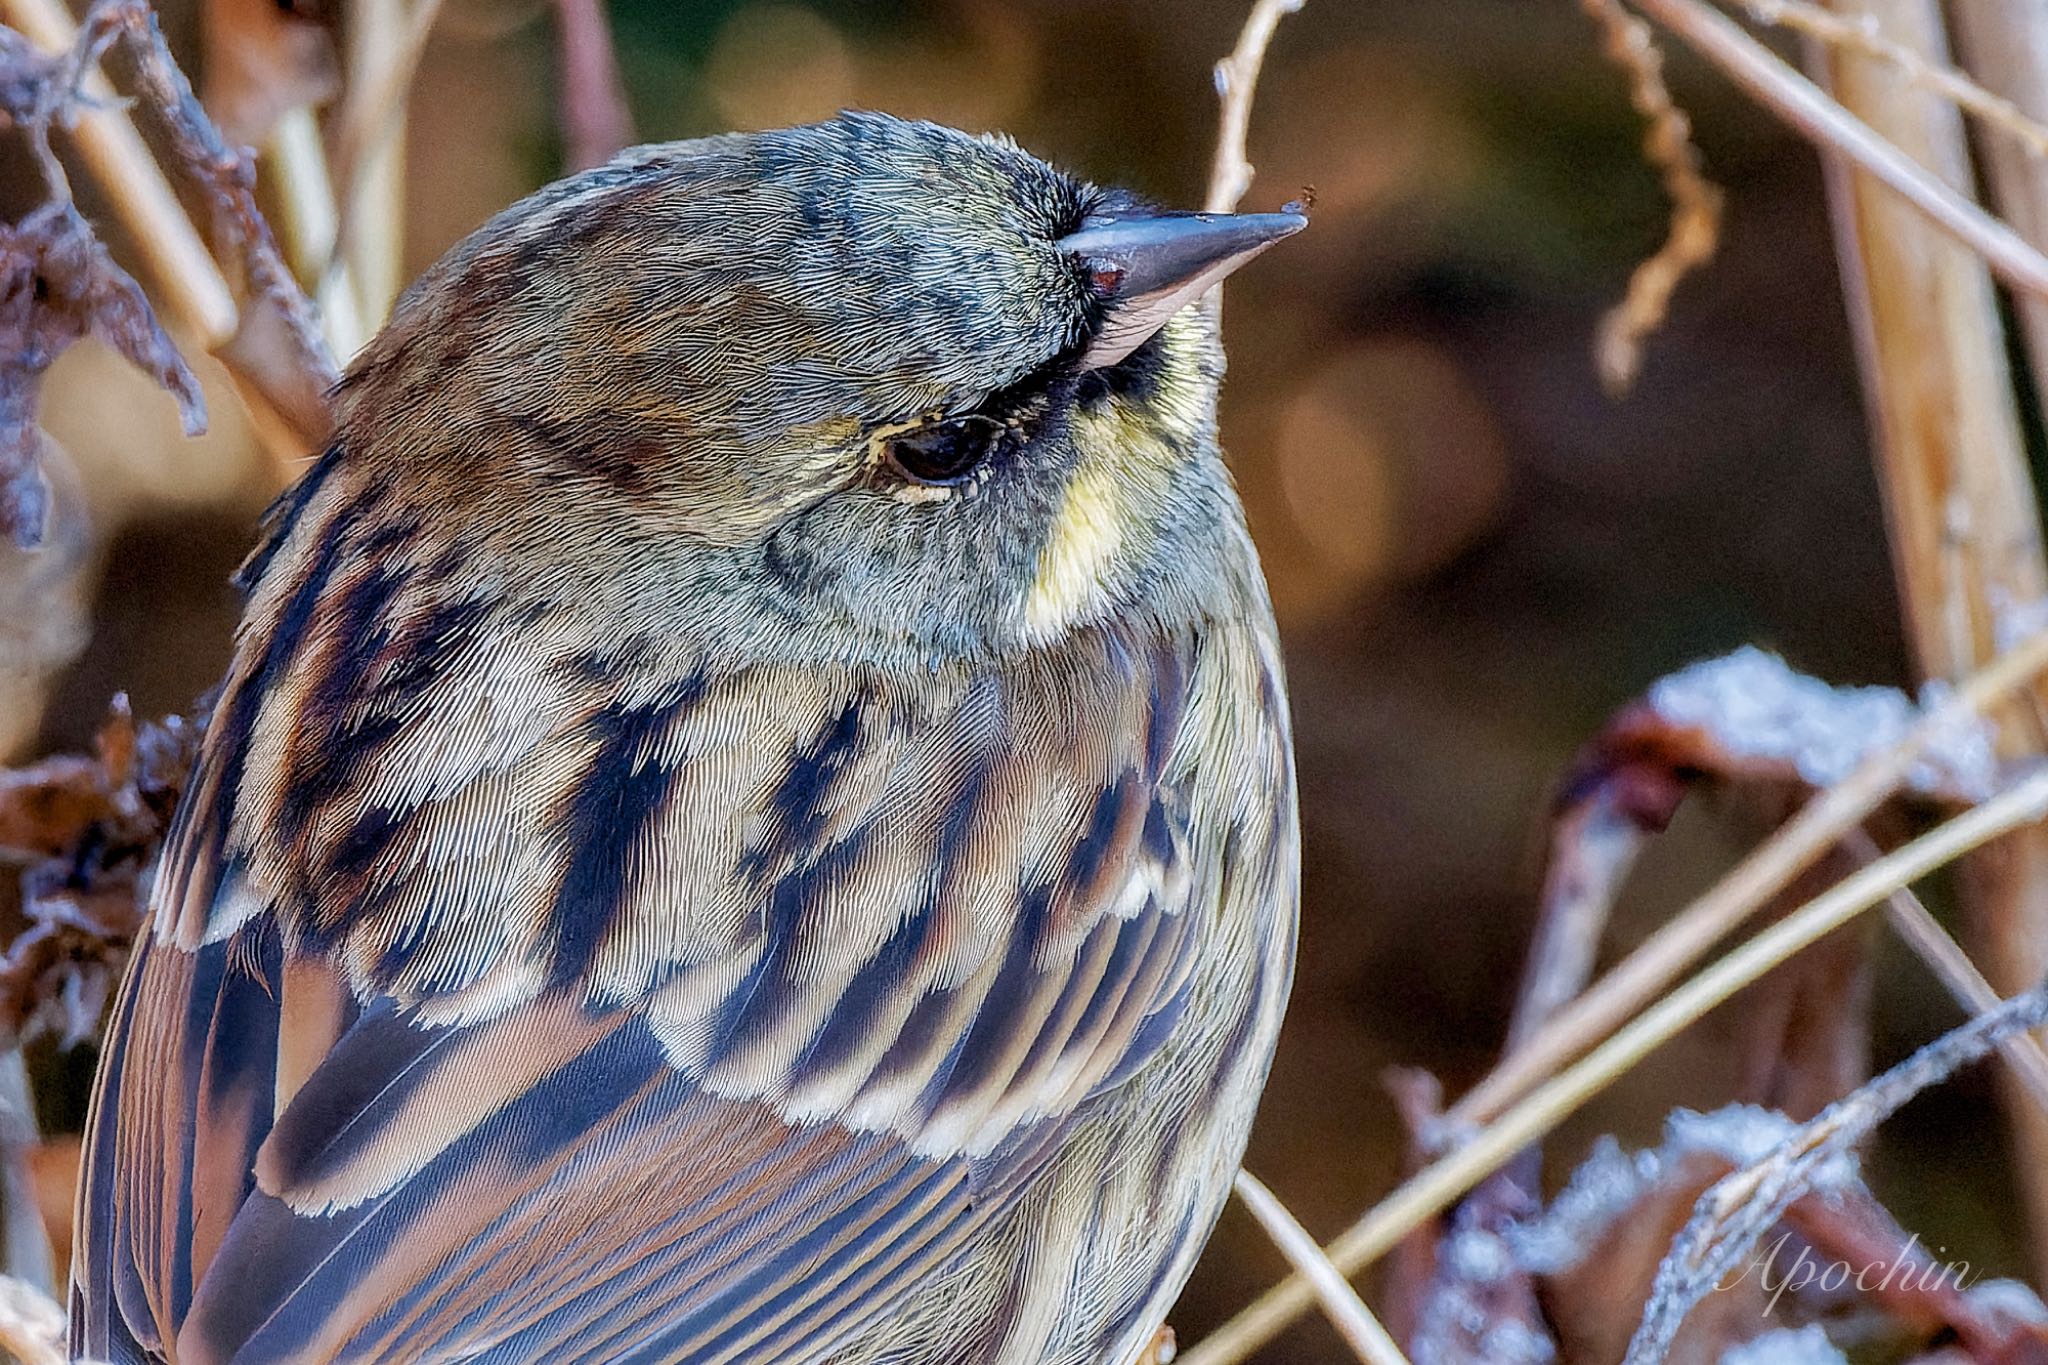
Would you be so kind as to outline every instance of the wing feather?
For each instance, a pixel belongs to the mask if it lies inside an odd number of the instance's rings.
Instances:
[[[302,577],[263,585],[272,630],[247,642],[159,887],[161,938],[140,950],[117,1011],[82,1187],[78,1346],[96,1355],[217,1363],[418,1359],[810,1362],[881,1316],[1010,1205],[1083,1105],[1140,1072],[1182,1019],[1199,944],[1224,878],[1214,837],[1196,837],[1199,759],[1234,753],[1212,708],[1220,686],[1196,638],[1077,637],[1069,652],[993,673],[915,679],[812,667],[644,681],[589,707],[534,700],[535,678],[636,678],[569,628],[523,633],[555,646],[529,658],[444,643],[432,669],[384,657],[438,637],[428,625],[369,628],[361,615],[422,610],[393,582],[334,585],[336,555],[320,551]],[[1284,717],[1254,716],[1246,751],[1268,760]]]

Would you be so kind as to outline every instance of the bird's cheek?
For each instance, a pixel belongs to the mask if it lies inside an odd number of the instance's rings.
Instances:
[[[1026,631],[1035,640],[1048,640],[1099,611],[1123,545],[1127,515],[1125,487],[1114,461],[1098,458],[1084,461],[1069,480],[1037,559],[1036,571],[1023,604]]]

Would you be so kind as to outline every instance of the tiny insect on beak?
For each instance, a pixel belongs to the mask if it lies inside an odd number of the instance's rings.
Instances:
[[[1084,369],[1111,365],[1129,355],[1176,313],[1237,268],[1307,225],[1308,217],[1298,212],[1255,214],[1164,213],[1093,221],[1059,241],[1062,249],[1078,261],[1105,307],[1105,318],[1083,360]]]

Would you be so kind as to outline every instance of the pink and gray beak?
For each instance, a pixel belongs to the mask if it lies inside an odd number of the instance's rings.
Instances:
[[[1115,218],[1091,223],[1062,239],[1059,246],[1080,264],[1105,309],[1104,319],[1082,361],[1084,368],[1098,368],[1126,358],[1175,314],[1236,269],[1308,224],[1305,214],[1282,212],[1261,214],[1165,213]]]

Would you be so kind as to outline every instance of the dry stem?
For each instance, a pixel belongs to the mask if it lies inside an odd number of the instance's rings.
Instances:
[[[1636,7],[1655,18],[1714,63],[1754,97],[1827,152],[1838,153],[1877,178],[1982,257],[2013,288],[2048,298],[2048,259],[2005,225],[1916,163],[1723,14],[1696,0],[1634,0]]]
[[[2032,683],[2048,666],[2048,633],[2038,634],[1992,662],[1928,715],[1902,744],[1870,756],[1844,780],[1819,795],[1703,895],[1511,1054],[1446,1114],[1454,1129],[1484,1123],[1536,1083],[1614,1029],[1844,837],[1905,784],[1917,761],[1938,738]]]
[[[1411,1177],[1325,1249],[1332,1264],[1352,1276],[1617,1079],[1658,1046],[1801,949],[1841,927],[1887,895],[1998,836],[2048,818],[2048,768],[2034,769],[1994,796],[1863,869],[1746,942],[1663,997],[1594,1050],[1473,1135],[1471,1140]],[[1273,1288],[1182,1357],[1184,1365],[1223,1365],[1243,1359],[1316,1301],[1306,1278],[1296,1274]]]
[[[1856,332],[1905,623],[1918,669],[1934,679],[1958,677],[1996,650],[2007,609],[2048,596],[2048,560],[2043,556],[2037,494],[2030,474],[1996,294],[1985,262],[1935,229],[1876,182],[1830,157],[1827,187],[1837,232],[1846,300]],[[1971,151],[1962,112],[1938,94],[1923,92],[1896,63],[1844,47],[1816,43],[1810,59],[1837,99],[1961,197],[1972,191]],[[1962,867],[1959,885],[1985,973],[2003,993],[2026,989],[2048,972],[2041,945],[2048,928],[2048,839],[2038,834],[2007,843]],[[1946,60],[1948,7],[1931,0],[1836,0],[1837,13],[1881,24],[1887,41],[1937,64]],[[2022,1190],[2039,1265],[2048,1266],[2048,1121],[2017,1091],[2010,1110]],[[2000,758],[2023,762],[2048,752],[2037,693],[1992,712]]]
[[[1705,178],[1688,117],[1673,101],[1663,75],[1663,57],[1647,24],[1624,9],[1618,0],[1581,0],[1581,8],[1602,28],[1605,55],[1629,76],[1632,104],[1647,121],[1644,153],[1658,170],[1672,207],[1665,244],[1633,272],[1624,301],[1603,317],[1596,340],[1595,362],[1604,386],[1615,396],[1627,392],[1640,372],[1643,342],[1664,323],[1673,292],[1685,276],[1711,259],[1717,247],[1723,202],[1722,192]]]
[[[1931,969],[1957,1003],[1974,1014],[1995,1008],[2002,1000],[1956,941],[1909,888],[1899,888],[1886,899],[1886,919],[1900,939]],[[2029,1096],[2044,1113],[2048,1113],[2048,1052],[2033,1034],[2020,1033],[2002,1041],[1998,1049]],[[1875,845],[1860,832],[1846,842],[1850,852],[1866,861],[1878,855]]]
[[[606,14],[601,0],[556,0],[560,76],[558,93],[559,113],[569,167],[578,170],[601,164],[633,139],[633,129]]]
[[[1206,212],[1223,213],[1234,211],[1249,188],[1254,172],[1247,158],[1247,138],[1250,115],[1265,54],[1281,19],[1302,9],[1305,0],[1256,0],[1232,52],[1216,64],[1214,75],[1221,104],[1220,128],[1204,205]]]
[[[2035,156],[2048,156],[2048,127],[2027,116],[2015,103],[1992,92],[1949,63],[1932,61],[1911,47],[1887,36],[1869,15],[1860,22],[1804,0],[1740,0],[1747,12],[1758,22],[1787,29],[1832,46],[1879,60],[1898,69],[1908,81],[1939,95],[1992,127],[2024,144]]]
[[[1765,1158],[1720,1180],[1699,1199],[1693,1219],[1665,1259],[1624,1365],[1660,1365],[1686,1316],[1817,1181],[1824,1167],[1843,1158],[1911,1097],[1989,1052],[1998,1042],[2048,1021],[2048,985],[2014,998],[1919,1050],[1911,1057],[1837,1103],[1787,1137]]]
[[[335,118],[334,183],[342,188],[341,199],[348,202],[369,151],[394,133],[394,124],[408,102],[410,90],[443,0],[414,0],[391,44],[377,53],[379,59],[359,84],[353,81]]]
[[[1407,1358],[1340,1271],[1328,1259],[1312,1237],[1262,1182],[1245,1170],[1237,1172],[1235,1191],[1299,1274],[1306,1276],[1331,1323],[1360,1359],[1370,1365],[1409,1365]]]

